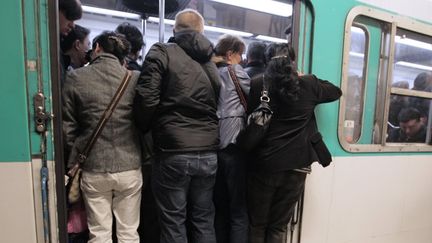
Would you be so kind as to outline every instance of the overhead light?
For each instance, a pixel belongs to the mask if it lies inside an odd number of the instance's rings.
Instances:
[[[285,17],[288,17],[292,15],[292,5],[276,1],[268,0],[212,0],[213,2],[217,2],[225,4],[249,9],[253,10],[272,14]]]
[[[422,48],[423,49],[432,50],[432,44],[427,43],[404,37],[398,36],[396,36],[395,39],[396,43],[413,46],[414,47]]]
[[[351,56],[364,58],[364,54],[362,53],[361,53],[350,51],[349,54]]]
[[[88,6],[84,6],[83,4],[82,8],[84,12],[100,14],[104,15],[113,16],[124,18],[135,19],[140,19],[141,17],[141,16],[137,14],[119,11],[107,9],[100,8]]]
[[[289,41],[286,39],[278,38],[267,36],[261,35],[259,35],[255,37],[257,39],[267,41],[281,43],[286,43]]]
[[[146,20],[148,21],[156,23],[159,23],[160,21],[160,19],[155,17],[150,17]],[[173,20],[168,19],[164,19],[164,23],[170,25],[174,26],[175,21]]]
[[[244,37],[250,37],[254,35],[251,33],[240,31],[239,31],[228,29],[221,28],[217,27],[204,25],[204,30],[208,31],[213,32],[228,34],[236,35]],[[160,22],[160,18],[150,17],[149,16],[148,21],[156,23],[158,23]],[[174,20],[166,19],[164,19],[164,23],[170,25],[174,26],[175,22]]]
[[[227,34],[236,35],[244,37],[250,37],[254,35],[251,33],[240,31],[233,30],[229,29],[227,29],[211,26],[204,26],[204,30],[214,32],[222,33]]]
[[[397,64],[395,65],[398,65],[412,68],[424,70],[428,71],[432,71],[432,67],[431,66],[427,66],[413,63],[403,61],[399,61],[395,63]]]

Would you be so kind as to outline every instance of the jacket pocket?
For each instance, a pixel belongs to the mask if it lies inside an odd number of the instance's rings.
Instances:
[[[322,135],[318,132],[313,135],[310,138],[311,143],[314,150],[317,155],[318,159],[318,161],[323,167],[327,167],[332,161],[332,158],[330,152],[327,147],[322,138]]]

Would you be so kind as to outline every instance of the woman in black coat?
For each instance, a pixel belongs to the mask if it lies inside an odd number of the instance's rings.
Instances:
[[[248,205],[250,221],[249,243],[282,243],[285,238],[287,225],[292,215],[295,204],[303,191],[306,175],[312,162],[319,161],[323,166],[327,166],[331,160],[331,156],[328,151],[317,128],[314,112],[315,108],[318,104],[334,101],[338,99],[342,93],[340,89],[328,81],[322,80],[313,75],[305,75],[299,76],[293,61],[295,57],[294,53],[288,44],[271,44],[266,51],[266,56],[268,65],[264,75],[252,80],[250,96],[250,112],[258,105],[263,79],[269,87],[270,105],[274,113],[270,125],[268,132],[263,140],[251,153],[252,162],[249,166],[248,183]]]

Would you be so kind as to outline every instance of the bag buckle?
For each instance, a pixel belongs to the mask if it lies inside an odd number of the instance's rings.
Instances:
[[[268,91],[264,90],[263,90],[261,94],[260,101],[263,102],[269,103],[270,101],[270,97],[268,95]]]
[[[87,156],[83,155],[85,154],[80,153],[79,152],[78,157],[77,159],[80,164],[82,164],[87,158]]]

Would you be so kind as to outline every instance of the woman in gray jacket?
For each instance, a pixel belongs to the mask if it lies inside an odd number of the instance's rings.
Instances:
[[[214,195],[215,209],[216,207],[215,226],[217,243],[247,243],[248,219],[246,203],[246,193],[245,160],[244,155],[236,145],[236,139],[239,133],[245,127],[246,108],[247,106],[243,98],[248,96],[250,84],[250,78],[239,64],[242,60],[242,55],[245,50],[245,44],[239,37],[230,35],[222,35],[218,41],[215,48],[215,52],[216,56],[214,58],[220,74],[221,86],[218,103],[218,110],[220,142],[218,154],[218,167]]]
[[[139,222],[142,179],[140,166],[141,156],[138,134],[133,121],[132,106],[135,93],[135,86],[140,73],[134,72],[126,90],[113,113],[106,124],[86,160],[81,166],[83,170],[81,183],[81,187],[87,212],[87,218],[90,234],[90,243],[98,242],[102,243],[111,242],[112,236],[112,213],[115,215],[117,227],[116,231],[119,242],[140,242],[137,230]],[[77,155],[84,147],[123,79],[127,71],[123,65],[124,57],[129,53],[129,44],[122,35],[112,32],[104,32],[93,40],[92,62],[88,66],[74,70],[67,75],[63,92],[63,127],[67,148],[70,152],[69,167],[73,165]]]

